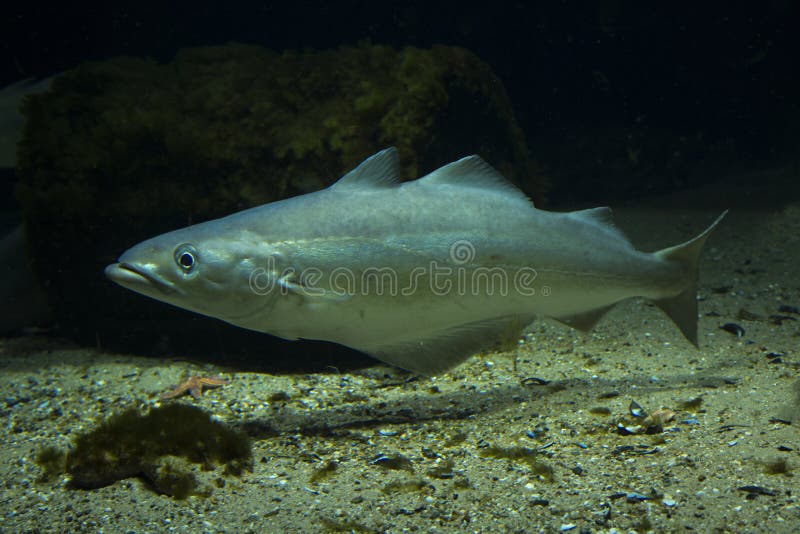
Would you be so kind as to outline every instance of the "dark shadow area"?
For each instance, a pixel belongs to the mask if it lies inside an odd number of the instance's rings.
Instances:
[[[434,420],[461,420],[474,416],[503,410],[522,402],[547,402],[550,407],[561,399],[566,405],[597,403],[600,395],[612,393],[616,396],[645,398],[654,391],[682,391],[688,388],[705,388],[714,389],[722,387],[736,388],[739,380],[721,373],[722,369],[712,369],[699,375],[680,375],[666,377],[657,384],[652,383],[647,376],[637,376],[616,380],[594,380],[572,379],[551,382],[546,385],[524,386],[522,381],[492,388],[491,396],[474,388],[465,388],[456,392],[432,393],[426,390],[408,390],[395,400],[344,404],[312,411],[295,410],[288,404],[276,407],[272,417],[247,419],[235,425],[256,439],[265,439],[286,433],[299,433],[324,437],[344,436],[350,430],[374,428],[389,424],[406,424]]]
[[[485,391],[486,381],[453,390],[445,387],[431,389],[436,383],[425,377],[411,375],[403,371],[383,366],[355,372],[369,381],[359,386],[359,396],[354,397],[347,392],[354,386],[345,379],[337,385],[329,383],[324,387],[331,402],[325,407],[304,409],[290,398],[270,401],[271,413],[269,417],[247,417],[233,424],[257,439],[265,439],[287,433],[299,433],[324,437],[344,436],[350,430],[375,428],[382,425],[437,420],[460,420],[503,410],[526,401],[535,413],[535,402],[550,407],[562,405],[567,409],[574,410],[575,406],[590,407],[604,398],[621,397],[632,400],[643,399],[655,391],[675,391],[677,396],[685,396],[687,389],[739,388],[745,355],[715,363],[700,371],[664,376],[654,383],[649,376],[639,374],[617,379],[595,379],[572,378],[556,381],[545,375],[533,379],[523,374],[500,385],[492,382],[491,392]],[[102,361],[118,361],[126,356],[85,351],[55,354],[46,348],[54,345],[45,339],[31,339],[28,354],[20,347],[15,347],[14,353],[26,355],[0,362],[3,372],[46,369],[50,365],[89,366],[102,366]],[[390,401],[381,393],[370,399],[370,391],[380,392],[389,389],[400,391]],[[304,378],[298,376],[296,385],[302,390]],[[255,380],[269,380],[269,376],[257,376]],[[143,368],[147,366],[144,359],[139,359]],[[244,370],[257,372],[259,368]],[[153,366],[160,364],[154,359]],[[236,368],[240,374],[244,369]]]
[[[186,315],[170,320],[153,322],[145,320],[131,321],[121,327],[106,325],[103,331],[98,333],[97,341],[102,350],[162,358],[214,364],[246,372],[291,373],[346,372],[374,365],[377,361],[357,351],[334,343],[304,340],[289,341],[267,334],[245,330],[213,319],[175,310],[175,316]],[[70,336],[87,345],[92,343],[76,332]]]

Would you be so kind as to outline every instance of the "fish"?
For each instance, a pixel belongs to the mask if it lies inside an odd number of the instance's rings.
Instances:
[[[324,340],[351,347],[388,364],[425,376],[443,373],[513,331],[519,336],[522,328],[540,317],[551,318],[582,331],[590,331],[608,310],[618,302],[635,297],[649,299],[665,312],[689,341],[698,346],[697,263],[704,243],[727,211],[701,233],[685,243],[651,253],[637,250],[613,222],[608,206],[564,213],[536,209],[530,198],[477,155],[466,156],[417,179],[401,183],[398,153],[392,146],[373,155],[325,189],[266,204],[153,237],[130,248],[104,270],[109,279],[124,287],[155,299],[244,328],[288,339]]]

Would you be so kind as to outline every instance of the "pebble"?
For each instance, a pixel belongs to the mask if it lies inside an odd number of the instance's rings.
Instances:
[[[643,494],[635,492],[630,492],[625,495],[627,502],[631,503],[644,501],[649,499],[649,497]]]

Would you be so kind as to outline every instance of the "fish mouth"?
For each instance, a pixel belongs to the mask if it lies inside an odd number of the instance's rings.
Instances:
[[[121,262],[109,265],[105,269],[105,274],[108,278],[124,287],[137,291],[141,291],[152,288],[157,290],[164,294],[171,294],[177,292],[173,285],[142,267],[131,263]]]

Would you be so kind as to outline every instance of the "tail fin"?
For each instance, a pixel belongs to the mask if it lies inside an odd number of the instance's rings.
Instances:
[[[675,296],[654,301],[656,305],[663,310],[678,327],[686,338],[697,347],[698,346],[697,323],[698,310],[696,297],[698,273],[698,262],[701,251],[708,237],[718,224],[727,215],[727,209],[702,233],[685,243],[658,251],[653,254],[666,260],[679,262],[686,268],[688,279],[686,289],[682,292]]]

